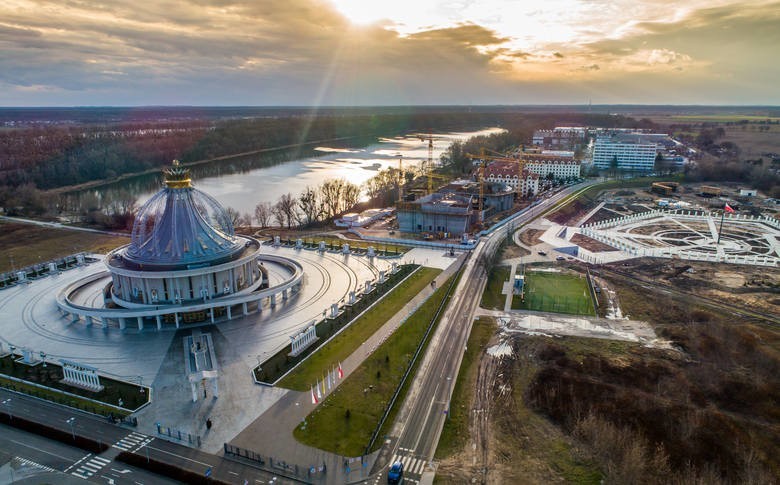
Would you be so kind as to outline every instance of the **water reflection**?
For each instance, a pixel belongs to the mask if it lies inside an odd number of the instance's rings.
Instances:
[[[428,157],[428,143],[415,136],[394,138],[381,138],[378,142],[362,148],[317,147],[301,153],[302,157],[289,161],[289,154],[279,154],[248,157],[244,159],[217,162],[192,168],[193,183],[197,188],[210,194],[226,207],[232,207],[243,213],[252,213],[257,202],[274,202],[282,195],[290,192],[297,196],[306,186],[315,186],[330,178],[344,178],[355,184],[361,184],[373,176],[381,169],[398,166],[399,155],[403,156],[404,169],[417,166]],[[110,197],[120,191],[127,191],[136,196],[140,205],[160,189],[163,179],[156,173],[102,187],[97,190],[98,195]],[[434,134],[433,156],[436,161],[452,141],[500,132],[501,128],[490,128],[477,131]]]

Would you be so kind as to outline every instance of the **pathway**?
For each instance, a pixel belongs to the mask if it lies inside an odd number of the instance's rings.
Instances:
[[[351,468],[351,473],[347,474],[344,465],[344,457],[299,443],[292,435],[293,429],[307,417],[316,407],[311,401],[309,392],[288,391],[284,396],[233,439],[230,444],[281,460],[301,466],[327,466],[327,483],[342,483],[361,479],[368,476],[374,456],[367,457],[366,466],[361,468],[359,460]],[[405,318],[415,311],[435,290],[428,285],[424,290],[414,297],[398,312],[389,319],[374,335],[364,342],[348,357],[341,363],[346,378],[363,363],[362,362],[396,330]],[[442,286],[457,270],[466,254],[461,254],[456,261],[436,277],[436,289]]]

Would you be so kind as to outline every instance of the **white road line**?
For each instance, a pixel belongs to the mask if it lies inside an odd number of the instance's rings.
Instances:
[[[409,470],[413,472],[411,473],[417,474],[416,468],[418,464],[418,460],[417,458],[413,458],[409,467]]]
[[[83,468],[91,470],[95,472],[99,471],[102,467],[94,463],[89,462],[82,465]]]
[[[89,478],[89,476],[85,476],[80,474],[81,473],[74,472],[70,475],[76,476],[80,478],[85,479],[85,480]]]
[[[95,473],[92,471],[82,467],[78,468],[77,472],[81,474],[86,474],[87,476],[91,476]],[[76,472],[72,473],[75,474],[76,474]]]
[[[213,467],[214,465],[202,462],[185,457],[168,451],[153,447],[149,446],[148,448],[156,451],[174,456],[178,458],[200,464],[201,465],[209,467]]]
[[[112,461],[105,458],[98,456],[96,456],[92,459],[100,462],[104,462],[106,464],[110,463]]]

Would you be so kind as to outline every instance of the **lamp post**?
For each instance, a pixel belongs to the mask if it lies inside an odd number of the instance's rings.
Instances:
[[[75,434],[74,425],[75,417],[72,417],[68,419],[65,421],[71,426],[72,437],[75,442]]]

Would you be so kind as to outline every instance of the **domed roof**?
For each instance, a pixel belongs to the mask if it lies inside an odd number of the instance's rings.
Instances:
[[[221,262],[242,250],[243,246],[240,239],[236,237],[230,218],[225,210],[214,198],[192,187],[189,176],[189,170],[179,166],[175,160],[172,168],[164,170],[166,187],[149,199],[138,211],[132,231],[131,242],[124,252],[124,258],[139,265],[178,267]]]

